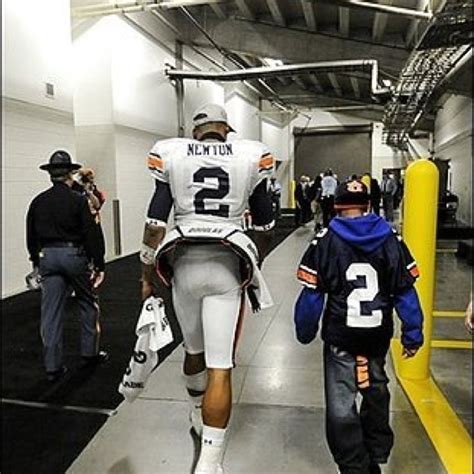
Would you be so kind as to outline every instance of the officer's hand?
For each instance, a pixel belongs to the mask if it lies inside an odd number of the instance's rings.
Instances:
[[[402,356],[404,358],[410,358],[414,356],[415,356],[419,349],[420,348],[408,348],[404,347],[403,349]]]
[[[142,283],[141,292],[142,301],[144,301],[151,296],[155,294],[155,290],[151,282],[147,280],[143,279],[142,278],[141,283]]]
[[[97,289],[103,282],[105,278],[105,272],[103,271],[95,271],[95,269],[92,273],[91,278],[92,284],[94,289]]]

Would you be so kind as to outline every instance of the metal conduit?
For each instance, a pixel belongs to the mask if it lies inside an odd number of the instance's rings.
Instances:
[[[312,0],[313,4],[318,2],[334,4],[345,7],[351,7],[367,9],[384,13],[397,15],[422,20],[429,20],[433,17],[432,13],[402,7],[370,2],[362,0]]]
[[[270,67],[259,67],[240,70],[219,72],[207,71],[199,71],[177,70],[169,68],[164,71],[168,77],[176,79],[190,79],[220,81],[224,82],[233,81],[241,81],[253,79],[259,79],[275,77],[290,76],[297,74],[312,72],[324,73],[333,72],[361,70],[371,70],[371,88],[373,94],[385,94],[390,90],[380,86],[378,80],[378,62],[375,60],[341,60],[339,61],[328,61],[298,64]]]

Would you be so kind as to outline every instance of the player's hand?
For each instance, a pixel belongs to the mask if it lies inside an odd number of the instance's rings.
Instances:
[[[90,278],[92,283],[93,288],[96,289],[102,284],[105,278],[105,273],[104,271],[100,271],[94,270],[92,273]]]
[[[155,290],[152,283],[148,280],[142,279],[141,282],[141,295],[142,301],[144,301],[151,296],[155,295]]]
[[[407,348],[405,347],[403,348],[402,357],[406,359],[409,358],[411,358],[416,355],[417,351],[418,353],[419,348]]]

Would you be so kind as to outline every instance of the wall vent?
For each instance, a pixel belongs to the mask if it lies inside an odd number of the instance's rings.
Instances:
[[[55,93],[54,88],[54,84],[46,82],[45,85],[45,89],[46,97],[53,98],[54,98]]]

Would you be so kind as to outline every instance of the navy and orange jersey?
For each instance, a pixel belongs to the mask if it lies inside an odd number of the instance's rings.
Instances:
[[[393,333],[393,310],[397,302],[397,295],[403,295],[412,288],[418,276],[418,268],[405,243],[382,219],[374,215],[351,219],[335,218],[327,229],[318,234],[304,254],[297,272],[297,277],[305,288],[327,295],[322,324],[322,337],[325,342],[342,348],[352,353],[372,355],[385,353]],[[413,317],[416,331],[410,333],[410,345],[417,346],[422,344],[421,326],[422,316],[418,309],[414,315],[408,314],[408,318]],[[407,327],[413,330],[413,325],[408,321]],[[402,310],[404,318],[407,312]],[[414,297],[410,291],[410,298]]]

